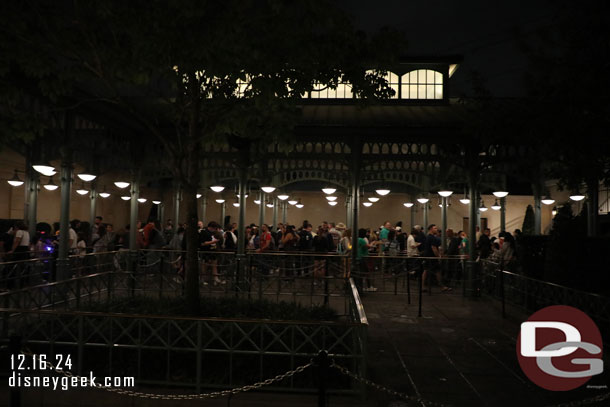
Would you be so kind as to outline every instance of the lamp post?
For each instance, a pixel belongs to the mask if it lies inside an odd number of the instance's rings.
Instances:
[[[259,192],[259,221],[258,223],[260,228],[265,222],[264,218],[265,216],[265,194],[262,190],[260,191]]]

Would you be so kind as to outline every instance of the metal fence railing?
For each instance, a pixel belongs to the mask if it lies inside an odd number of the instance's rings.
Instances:
[[[50,354],[71,354],[78,373],[91,370],[107,376],[133,376],[142,384],[204,388],[228,388],[266,378],[307,363],[323,348],[339,363],[366,377],[366,334],[368,322],[354,281],[343,276],[339,270],[324,276],[269,274],[262,270],[267,259],[252,256],[247,269],[239,271],[230,261],[230,256],[215,259],[228,267],[218,274],[225,284],[200,284],[200,293],[205,296],[284,301],[334,308],[339,318],[335,321],[278,321],[253,319],[203,318],[168,315],[142,315],[111,312],[115,301],[137,296],[181,299],[185,283],[179,272],[179,254],[171,252],[157,253],[138,252],[136,271],[122,270],[123,259],[115,263],[115,257],[123,253],[109,253],[107,259],[95,264],[106,265],[113,270],[89,274],[94,268],[82,266],[73,278],[17,288],[0,293],[1,337],[4,342],[16,334],[34,352]],[[274,389],[284,391],[315,391],[316,386],[309,374],[285,380]],[[329,378],[329,387],[340,393],[354,393],[363,390],[360,383],[338,373]],[[210,267],[214,262],[208,257],[200,260],[201,269]]]
[[[591,317],[596,323],[602,332],[602,337],[607,337],[610,332],[610,298],[604,296],[583,291],[540,280],[504,270],[502,264],[490,261],[481,260],[481,291],[485,294],[501,300],[502,314],[506,316],[506,304],[516,306],[526,312],[532,312],[551,305],[565,305],[572,306],[581,310]]]

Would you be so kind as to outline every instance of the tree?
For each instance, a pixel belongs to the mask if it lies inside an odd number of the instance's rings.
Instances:
[[[110,109],[130,118],[133,130],[131,136],[140,142],[160,144],[167,154],[166,166],[183,188],[187,214],[187,250],[186,297],[191,309],[198,308],[197,208],[195,195],[201,179],[200,162],[203,144],[217,142],[230,134],[235,146],[248,146],[255,140],[276,141],[289,133],[299,112],[300,97],[317,83],[334,87],[341,81],[352,82],[354,92],[364,100],[368,97],[387,97],[393,92],[382,77],[403,43],[393,32],[385,31],[370,39],[355,31],[343,12],[334,8],[330,2],[234,1],[195,1],[175,2],[139,0],[127,2],[105,1],[87,3],[46,1],[3,4],[4,28],[0,51],[12,56],[8,69],[0,70],[6,78],[16,72],[26,77],[24,81],[35,85],[37,91],[64,108],[75,107],[92,115]],[[373,72],[367,72],[367,68],[378,68]]]

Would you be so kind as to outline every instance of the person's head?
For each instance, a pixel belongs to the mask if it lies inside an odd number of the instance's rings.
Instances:
[[[410,234],[414,236],[417,236],[419,234],[419,230],[414,227],[413,229],[412,227]]]
[[[220,225],[216,222],[212,221],[208,223],[208,229],[210,232],[214,232],[218,230],[220,227]]]
[[[203,229],[204,227],[204,222],[201,220],[200,219],[197,223],[198,230],[199,229]]]
[[[336,224],[334,222],[330,222],[329,225],[330,228],[332,229],[336,229]]]
[[[329,223],[327,221],[323,221],[321,227],[321,228],[325,230],[329,229]]]
[[[454,231],[450,228],[449,227],[446,231],[446,236],[449,238],[453,238],[454,236]]]
[[[25,222],[21,221],[17,221],[15,225],[15,229],[20,230],[27,230],[28,228]]]
[[[346,237],[350,238],[351,236],[351,229],[345,229],[342,233],[342,237]]]
[[[422,229],[423,229],[421,225],[416,225],[414,226],[414,230],[416,230],[418,232],[422,231]]]
[[[304,220],[302,226],[303,229],[307,229],[308,224],[309,224],[308,220]]]
[[[465,231],[460,231],[459,234],[460,237],[463,238],[467,238],[467,235]]]
[[[307,231],[311,232],[313,228],[312,224],[308,223],[305,228],[306,228]]]
[[[394,230],[390,230],[388,234],[388,240],[392,241],[393,240],[396,238],[396,231]]]
[[[178,228],[176,233],[179,235],[183,235],[185,232],[185,228],[181,227],[179,228]]]
[[[436,225],[434,224],[430,224],[428,227],[428,234],[436,235],[438,231],[438,229]]]
[[[499,243],[495,242],[493,242],[492,246],[494,250],[500,250],[500,247]]]
[[[365,238],[367,235],[367,230],[363,228],[360,228],[358,231],[358,237],[361,238]]]
[[[259,234],[259,229],[256,227],[252,227],[250,232],[252,236],[258,236]]]
[[[96,216],[94,221],[95,225],[99,226],[102,222],[103,218],[102,216]]]
[[[109,232],[113,232],[113,224],[109,223],[107,223],[106,225],[105,223],[106,231]]]
[[[233,230],[233,226],[232,224],[229,224],[225,225],[225,226],[224,230],[228,232],[232,232]]]
[[[490,235],[490,228],[485,228],[483,232],[485,235],[489,237]]]
[[[269,232],[269,226],[267,224],[263,224],[261,227],[262,232],[264,233]]]
[[[390,229],[391,227],[391,223],[389,221],[385,221],[383,225],[385,227],[383,228]]]
[[[319,225],[316,232],[318,235],[322,235],[325,231],[324,225]]]
[[[98,228],[98,235],[100,238],[104,236],[105,235],[107,231],[106,224],[100,224],[100,226]]]
[[[136,229],[138,229],[138,230],[142,228],[142,222],[138,220],[136,224]]]

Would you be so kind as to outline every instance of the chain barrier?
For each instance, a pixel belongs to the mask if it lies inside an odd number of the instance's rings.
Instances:
[[[399,398],[406,400],[413,401],[419,403],[423,405],[435,407],[448,407],[449,405],[422,399],[417,397],[409,396],[408,394],[396,391],[382,385],[375,383],[368,379],[362,377],[350,371],[346,368],[342,366],[338,365],[333,361],[329,366],[338,370],[343,374],[349,377],[366,385],[374,388],[379,391],[384,392],[393,396]]]
[[[366,385],[374,388],[379,391],[384,392],[398,398],[416,402],[426,406],[441,407],[445,407],[449,405],[431,401],[411,396],[405,393],[398,392],[387,387],[377,384],[350,371],[346,368],[337,364],[333,361],[330,366],[338,370],[343,374]],[[576,407],[588,405],[610,399],[610,393],[606,393],[597,396],[581,400],[545,406],[546,407]]]
[[[222,397],[255,390],[283,380],[294,375],[302,372],[313,365],[312,360],[310,363],[298,367],[283,374],[277,375],[274,377],[260,382],[231,389],[220,391],[198,394],[163,394],[147,393],[128,390],[122,388],[105,386],[99,384],[95,384],[95,388],[118,394],[134,397],[157,400],[198,400],[212,398]],[[47,368],[67,377],[75,377],[80,379],[82,377],[69,372],[55,366],[51,362],[43,361]],[[23,349],[22,353],[27,356],[33,357],[36,355],[27,349]]]

